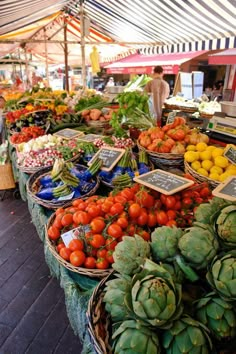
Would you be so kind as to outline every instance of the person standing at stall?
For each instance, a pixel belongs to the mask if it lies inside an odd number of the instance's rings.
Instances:
[[[153,107],[154,115],[156,119],[158,127],[159,126],[161,126],[162,111],[162,107],[166,98],[169,96],[170,92],[170,88],[168,83],[164,80],[163,79],[164,71],[163,73],[163,68],[160,66],[156,66],[154,69],[153,76],[153,80],[149,81],[145,87],[145,91],[152,96]]]

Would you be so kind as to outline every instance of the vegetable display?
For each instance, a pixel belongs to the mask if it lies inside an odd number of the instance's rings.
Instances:
[[[34,126],[30,126],[32,127],[23,127],[19,133],[14,133],[10,138],[10,142],[14,144],[19,144],[23,142],[27,142],[32,139],[36,138],[45,134],[45,131],[40,127]]]

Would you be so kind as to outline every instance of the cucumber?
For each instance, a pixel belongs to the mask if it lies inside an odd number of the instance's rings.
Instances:
[[[80,123],[65,123],[61,124],[53,128],[53,129],[49,132],[53,134],[54,133],[63,129],[68,128],[78,128],[80,127]]]

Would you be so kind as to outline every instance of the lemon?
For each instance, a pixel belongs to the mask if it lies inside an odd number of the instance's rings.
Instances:
[[[211,160],[212,155],[211,151],[210,151],[204,150],[206,151],[200,152],[200,159],[204,161],[205,160]]]
[[[186,149],[188,151],[196,151],[196,146],[194,145],[188,145]]]
[[[228,159],[222,156],[218,156],[216,157],[215,157],[214,161],[216,166],[218,166],[222,168],[226,168],[228,165],[229,164]]]
[[[213,162],[210,160],[204,160],[204,162],[203,160],[201,164],[202,168],[203,168],[208,171],[210,171],[210,170],[213,166]]]
[[[222,148],[215,148],[212,152],[212,157],[214,158],[218,156],[222,156],[224,151]]]
[[[216,174],[221,175],[223,173],[223,169],[221,167],[217,166],[214,165],[210,170],[211,173],[218,173]]]
[[[208,146],[207,146],[206,150],[208,151],[212,151],[211,152],[216,149],[216,147],[211,145],[210,145]]]
[[[200,152],[204,151],[205,149],[206,151],[207,145],[207,144],[203,142],[201,142],[196,145],[196,150]]]
[[[199,159],[199,153],[194,151],[187,151],[186,153],[185,151],[184,157],[185,161],[189,162],[190,163]]]
[[[236,176],[236,171],[232,170],[226,170],[225,173],[226,173],[230,176]]]
[[[219,181],[222,182],[226,180],[230,175],[228,172],[225,172],[219,176]]]
[[[209,175],[209,179],[210,178],[214,180],[219,181],[220,175],[217,173],[210,173]]]
[[[199,161],[195,161],[191,163],[191,167],[196,171],[200,168],[201,168],[201,163]]]
[[[208,171],[203,168],[199,168],[197,171],[198,173],[204,176],[208,177]]]
[[[234,171],[236,174],[236,165],[231,164],[227,166],[226,170],[229,171]]]

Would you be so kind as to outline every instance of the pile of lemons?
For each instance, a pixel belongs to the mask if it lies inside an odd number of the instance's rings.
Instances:
[[[218,147],[210,145],[208,146],[205,142],[201,142],[196,145],[187,145],[186,152],[184,156],[185,161],[189,163],[193,170],[195,170],[197,173],[210,178],[217,181],[222,182],[230,176],[236,175],[236,165],[232,164],[227,158],[223,156],[225,148]]]

